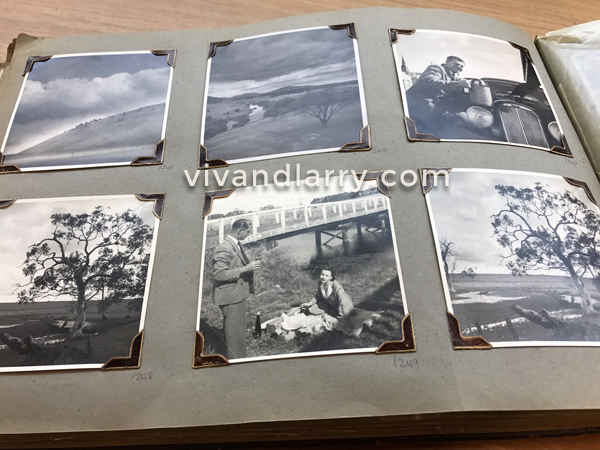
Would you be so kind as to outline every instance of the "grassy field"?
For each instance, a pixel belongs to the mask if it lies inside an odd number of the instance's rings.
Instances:
[[[330,148],[338,148],[345,144],[358,141],[360,131],[363,127],[359,93],[357,84],[337,88],[342,90],[346,107],[334,115],[326,126],[322,126],[319,119],[307,114],[302,92],[269,97],[264,94],[257,94],[254,98],[248,95],[241,98],[223,99],[215,103],[208,103],[207,108],[204,144],[210,152],[210,156],[231,160],[252,157]],[[250,119],[251,105],[256,105],[264,109],[264,117],[254,121]]]
[[[564,317],[579,317],[583,310],[577,305],[566,307],[558,302],[555,295],[569,293],[569,277],[538,275],[515,277],[511,275],[500,275],[480,274],[471,279],[456,275],[453,279],[456,292],[451,294],[454,313],[458,318],[464,335],[480,335],[491,342],[516,341],[549,341],[558,340],[556,332],[533,323],[519,315],[512,307],[518,305],[526,309],[539,312],[543,309],[558,313]],[[593,299],[600,301],[600,294],[589,280],[586,284],[588,291]],[[506,323],[510,319],[516,335],[510,329]],[[600,320],[590,319],[596,322],[600,325]],[[575,334],[571,340],[578,340]],[[560,340],[568,339],[563,336]]]
[[[262,247],[249,250],[251,259],[261,258],[262,267],[255,280],[255,294],[248,299],[247,325],[248,333],[247,349],[249,357],[331,350],[378,347],[384,341],[402,338],[400,325],[405,313],[403,309],[395,258],[390,235],[364,233],[363,243],[355,242],[352,254],[345,257],[340,250],[327,252],[320,258],[315,257],[306,261],[297,261],[291,249],[278,247],[268,250]],[[381,313],[381,317],[375,320],[370,328],[365,327],[358,338],[349,337],[338,331],[327,331],[318,335],[298,335],[292,340],[286,342],[278,341],[265,333],[260,338],[253,333],[257,311],[263,321],[278,317],[292,308],[312,299],[316,291],[321,267],[331,265],[337,272],[337,279],[352,299],[355,306],[367,310]],[[206,353],[224,353],[224,343],[222,339],[222,315],[219,308],[212,304],[212,270],[209,251],[206,260],[202,293],[201,330],[206,340]],[[215,241],[209,244],[214,248]]]
[[[88,354],[88,336],[66,341],[68,334],[52,331],[48,325],[48,321],[71,316],[72,302],[52,301],[54,302],[37,302],[32,304],[0,303],[0,331],[22,339],[30,335],[43,344],[47,352],[36,356],[20,355],[0,343],[0,367],[11,367],[37,365],[103,363],[114,356],[128,356],[132,338],[137,334],[140,320],[140,312],[127,312],[126,303],[111,306],[106,313],[107,320],[103,320],[97,309],[97,302],[89,302],[87,310],[87,323],[93,331],[89,333],[92,351]]]

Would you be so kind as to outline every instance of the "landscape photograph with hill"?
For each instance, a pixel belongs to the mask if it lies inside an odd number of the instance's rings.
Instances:
[[[140,201],[133,195],[18,200],[0,210],[0,372],[84,368],[99,368],[112,357],[128,357],[133,338],[143,329],[145,307],[149,288],[153,254],[152,249],[158,229],[158,220],[153,213],[153,202]]]
[[[447,309],[458,318],[463,336],[481,336],[495,347],[513,347],[537,345],[600,346],[600,212],[590,192],[576,181],[553,175],[479,169],[452,169],[449,187],[440,186],[429,192],[427,196],[445,291]]]
[[[231,163],[337,150],[345,144],[359,141],[360,130],[367,124],[366,112],[356,40],[350,37],[347,29],[323,28],[291,31],[235,40],[228,45],[216,47],[216,53],[209,59],[208,74],[208,88],[205,94],[205,111],[202,132],[202,142],[211,156]]]
[[[167,111],[172,68],[167,64],[167,56],[153,54],[149,51],[132,53],[69,55],[54,56],[47,61],[35,62],[26,79],[2,148],[2,165],[15,165],[24,171],[117,165],[127,165],[140,156],[153,156],[156,146],[164,137],[164,128]]]

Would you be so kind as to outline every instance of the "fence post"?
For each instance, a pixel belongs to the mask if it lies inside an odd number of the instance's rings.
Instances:
[[[223,242],[224,238],[224,221],[221,217],[221,219],[219,219],[218,227],[219,233],[219,243]]]
[[[322,204],[322,210],[323,220],[326,221],[327,219],[327,217],[326,204]]]
[[[304,218],[305,224],[308,228],[309,225],[309,221],[308,208],[306,205],[304,208]]]

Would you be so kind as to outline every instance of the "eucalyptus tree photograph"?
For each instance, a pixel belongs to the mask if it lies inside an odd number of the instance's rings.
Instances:
[[[132,195],[20,200],[0,211],[0,304],[0,371],[18,371],[75,368],[99,368],[113,356],[128,356],[132,339],[143,327],[159,219],[153,215],[153,202],[142,202]]]
[[[210,215],[205,218],[203,255],[197,329],[204,337],[206,354],[220,354],[235,362],[341,353],[374,352],[384,341],[403,340],[401,322],[408,312],[405,297],[389,199],[378,191],[376,182],[367,181],[359,191],[353,192],[357,184],[346,176],[340,186],[337,178],[329,186],[309,187],[303,184],[282,189],[274,185],[238,188],[228,197],[214,200]]]
[[[361,129],[367,124],[366,111],[358,53],[357,40],[349,36],[348,30],[320,27],[282,32],[237,39],[226,45],[216,47],[216,52],[209,60],[205,93],[202,131],[202,143],[208,150],[211,158],[219,158],[231,163],[339,150],[344,144],[358,142]]]
[[[585,187],[576,181],[553,175],[535,173],[478,169],[453,169],[451,186],[435,188],[426,196],[436,244],[448,310],[458,317],[464,336],[482,336],[495,347],[545,345],[600,345],[600,216],[598,207]]]
[[[1,149],[3,165],[15,165],[24,171],[127,165],[140,156],[153,156],[157,144],[164,139],[173,67],[167,64],[167,56],[144,52],[99,53],[64,55],[56,55],[45,61],[35,62],[26,76]]]
[[[562,131],[553,108],[528,51],[507,41],[472,34],[449,31],[419,29],[411,35],[399,35],[393,48],[403,101],[405,116],[414,122],[419,133],[431,134],[443,141],[464,141],[498,143],[548,150],[564,147],[561,139]]]

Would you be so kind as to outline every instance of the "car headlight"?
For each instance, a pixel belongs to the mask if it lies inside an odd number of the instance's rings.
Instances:
[[[494,122],[494,118],[491,112],[481,107],[477,106],[472,106],[467,109],[466,114],[469,121],[472,125],[476,127],[481,129],[488,128],[492,126]]]
[[[554,121],[548,124],[548,130],[553,137],[558,141],[560,142],[560,139],[562,134],[559,127],[557,122],[555,121]]]

